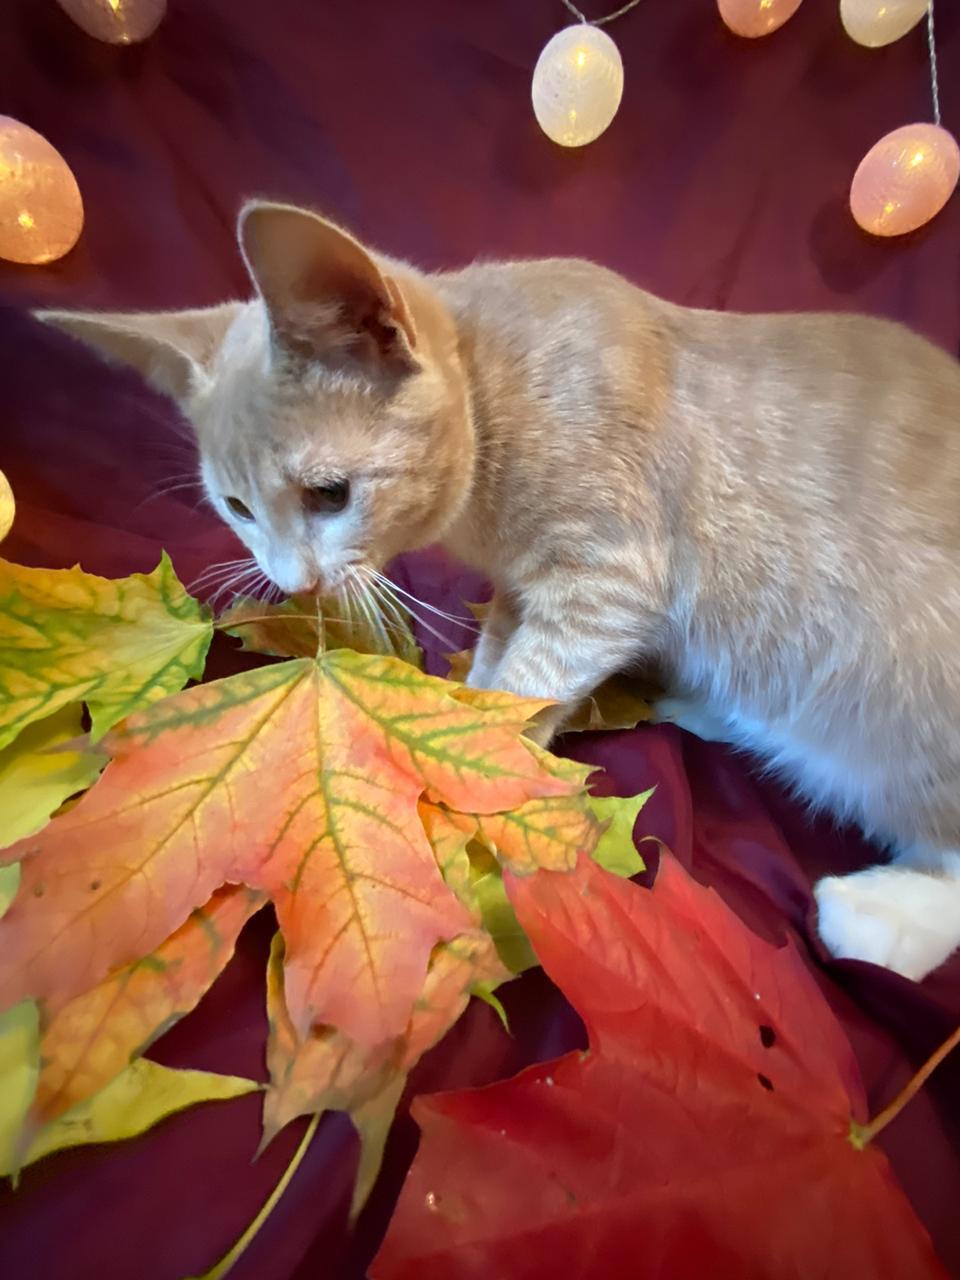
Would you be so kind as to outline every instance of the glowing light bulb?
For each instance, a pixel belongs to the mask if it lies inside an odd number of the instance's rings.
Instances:
[[[13,494],[9,483],[4,473],[0,470],[0,542],[5,538],[13,523],[15,512],[15,504]]]
[[[153,33],[164,16],[168,0],[57,0],[61,7],[88,35],[105,42],[117,44],[130,44],[142,41]]]
[[[840,14],[843,25],[849,36],[859,44],[869,47],[880,47],[899,39],[914,27],[927,12],[929,0],[840,0]]]
[[[551,140],[565,147],[578,147],[593,141],[604,132],[613,119],[620,104],[623,88],[623,66],[618,47],[604,31],[588,24],[577,24],[561,30],[549,40],[537,60],[532,83],[532,104],[538,123]]]
[[[735,34],[748,38],[757,38],[770,34],[784,24],[799,8],[801,0],[717,0],[718,8],[723,21]]]
[[[875,144],[860,163],[851,184],[850,205],[855,220],[865,231],[878,236],[896,236],[915,230],[930,220],[943,208],[956,186],[960,175],[960,148],[951,134],[940,126],[922,123],[902,127],[886,135]]]
[[[66,254],[77,241],[83,226],[83,203],[76,181],[67,163],[56,149],[36,131],[10,117],[0,116],[0,257],[18,263],[40,264],[52,261]]]

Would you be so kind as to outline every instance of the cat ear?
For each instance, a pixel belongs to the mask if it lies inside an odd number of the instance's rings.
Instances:
[[[365,367],[368,372],[410,372],[420,367],[415,353],[417,341],[413,320],[398,284],[352,236],[318,216],[291,206],[252,202],[241,211],[237,235],[251,277],[265,303],[276,338],[289,350],[323,361],[346,359]]]
[[[187,400],[202,378],[202,371],[210,365],[242,303],[228,302],[215,307],[174,312],[116,314],[44,310],[33,312],[38,319],[63,331],[93,347],[109,362],[133,367],[156,389],[181,403]]]

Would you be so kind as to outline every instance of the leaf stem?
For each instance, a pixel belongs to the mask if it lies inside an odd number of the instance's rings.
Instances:
[[[319,1122],[322,1113],[315,1113],[304,1133],[300,1143],[283,1174],[258,1214],[228,1252],[208,1271],[200,1277],[191,1280],[222,1280],[247,1249],[279,1201],[292,1179],[306,1154]]]
[[[324,619],[319,596],[316,597],[316,613],[318,632],[317,641],[318,639],[316,658],[319,659],[326,649],[326,635]]]
[[[947,1039],[926,1061],[890,1103],[865,1125],[853,1124],[851,1128],[850,1139],[854,1146],[861,1150],[879,1134],[900,1112],[921,1088],[935,1069],[960,1042],[960,1024]]]
[[[302,621],[313,626],[318,623],[318,618],[312,614],[290,612],[286,614],[277,613],[232,619],[224,617],[216,621],[213,625],[215,630],[228,630],[258,623],[269,622],[279,622],[284,625],[292,621]],[[345,625],[354,625],[354,620],[346,618],[334,617],[328,617],[324,620]]]

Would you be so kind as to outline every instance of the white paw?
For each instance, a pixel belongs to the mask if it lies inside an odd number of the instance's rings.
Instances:
[[[825,945],[835,957],[870,961],[918,981],[938,967],[960,943],[960,881],[899,867],[875,867],[848,876],[823,878],[814,889],[818,907],[818,930]]]
[[[714,715],[700,704],[670,697],[657,700],[653,709],[653,723],[671,723],[705,741],[730,741],[729,730],[724,719]]]

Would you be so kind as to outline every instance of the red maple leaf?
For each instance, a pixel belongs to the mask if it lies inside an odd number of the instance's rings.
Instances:
[[[652,892],[609,874],[585,858],[571,876],[545,872],[509,884],[513,905],[546,970],[586,1022],[591,1047],[484,1089],[421,1098],[413,1108],[422,1130],[421,1145],[372,1275],[377,1280],[492,1278],[496,1280],[727,1280],[922,1280],[946,1275],[880,1149],[856,1146],[857,1125],[866,1118],[863,1090],[850,1046],[793,943],[777,949],[752,934],[713,892],[697,884],[666,854]]]

